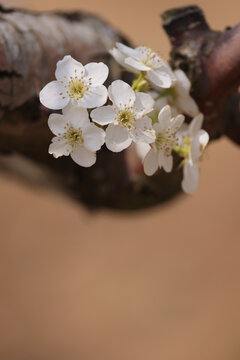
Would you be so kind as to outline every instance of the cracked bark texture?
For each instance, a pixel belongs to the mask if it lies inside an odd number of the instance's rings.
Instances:
[[[113,47],[116,41],[128,43],[124,37],[99,18],[88,14],[80,13],[30,13],[25,11],[0,8],[0,151],[3,155],[1,163],[2,168],[10,170],[15,174],[19,173],[35,183],[38,177],[45,178],[43,182],[59,189],[91,208],[106,207],[121,209],[137,209],[158,204],[170,199],[179,192],[182,174],[176,165],[171,175],[162,171],[151,177],[144,176],[141,163],[133,148],[120,153],[113,153],[104,148],[98,152],[97,162],[93,167],[86,169],[77,166],[71,159],[63,157],[56,160],[48,154],[48,148],[52,135],[47,126],[47,119],[50,112],[39,103],[38,96],[39,90],[48,82],[54,79],[56,62],[68,53],[83,63],[94,61],[103,61],[110,67],[110,74],[107,85],[115,79],[121,78],[129,83],[131,76],[121,72],[119,67],[108,54],[108,50]],[[239,104],[239,95],[236,91],[239,81],[239,27],[228,30],[223,34],[210,30],[199,7],[192,6],[169,11],[163,14],[164,27],[170,37],[172,45],[171,60],[173,67],[181,67],[193,81],[193,95],[206,117],[204,125],[212,139],[226,134],[239,143],[239,108],[232,107]],[[18,162],[19,158],[8,154],[18,154],[28,160]],[[232,50],[235,55],[228,57]],[[224,62],[224,58],[228,58],[228,62]],[[179,163],[177,157],[174,164]],[[40,171],[43,176],[39,176]]]
[[[205,116],[204,123],[204,127],[209,133],[211,139],[216,139],[223,135],[226,135],[238,144],[240,144],[240,95],[239,91],[240,81],[240,24],[233,27],[229,27],[223,32],[211,30],[205,19],[204,15],[201,9],[196,6],[189,6],[167,11],[162,15],[163,22],[163,26],[170,39],[172,47],[171,54],[171,64],[173,68],[180,68],[186,72],[192,82],[192,95],[198,104],[200,110]]]

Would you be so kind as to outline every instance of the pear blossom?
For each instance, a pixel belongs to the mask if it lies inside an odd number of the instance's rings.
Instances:
[[[153,125],[156,136],[155,142],[151,144],[151,148],[147,154],[143,161],[143,165],[145,174],[149,176],[153,175],[157,170],[157,169],[162,167],[166,172],[170,172],[172,170],[173,164],[172,150],[174,146],[178,145],[178,141],[177,132],[185,120],[183,115],[177,115],[176,117],[172,117],[170,105],[166,105],[159,113],[158,118],[158,122]]]
[[[56,80],[49,83],[40,91],[40,102],[45,106],[51,109],[56,110],[63,109],[69,104],[87,108],[91,108],[103,105],[107,100],[107,89],[103,84],[108,76],[109,70],[107,66],[102,62],[98,63],[94,62],[88,64],[84,66],[69,55],[67,55],[62,60],[58,61],[55,74]]]
[[[104,143],[105,136],[105,132],[94,124],[90,122],[88,112],[86,109],[78,107],[74,107],[63,112],[63,115],[59,114],[52,114],[49,116],[48,123],[50,129],[55,136],[52,140],[52,142],[49,147],[49,153],[53,155],[56,158],[70,155],[77,164],[84,167],[91,167],[96,161],[96,151],[99,150]]]
[[[199,112],[198,106],[190,94],[191,83],[187,76],[180,68],[172,72],[176,80],[175,80],[172,85],[169,89],[163,89],[158,96],[154,91],[155,103],[155,109],[159,110],[164,106],[168,104],[171,105],[172,110],[175,114],[178,113],[183,113],[192,117],[196,116]]]
[[[207,132],[202,129],[203,119],[203,114],[198,114],[192,121],[188,127],[187,131],[182,133],[184,145],[183,150],[183,154],[184,158],[182,187],[183,191],[189,194],[194,194],[197,190],[199,179],[199,174],[198,161],[201,157],[209,141],[209,136]]]
[[[111,49],[109,52],[114,57],[117,62],[128,70],[137,73],[146,72],[146,77],[149,81],[158,86],[164,88],[169,88],[172,84],[175,78],[168,64],[166,64],[160,56],[150,48],[145,46],[139,46],[134,49],[127,46],[121,43],[117,42],[116,44],[116,48]]]
[[[109,86],[108,91],[109,97],[113,104],[94,109],[91,113],[91,117],[93,121],[103,126],[108,125],[106,129],[106,137],[105,139],[107,148],[114,152],[119,152],[128,147],[133,142],[140,142],[151,143],[155,141],[155,133],[152,127],[152,120],[145,115],[153,109],[154,102],[150,95],[141,92],[135,93],[131,87],[126,83],[120,80],[116,80]]]

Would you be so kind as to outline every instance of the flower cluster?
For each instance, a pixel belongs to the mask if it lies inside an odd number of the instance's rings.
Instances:
[[[56,158],[69,155],[79,166],[90,167],[96,162],[96,153],[104,143],[111,152],[120,152],[134,143],[143,161],[143,168],[146,175],[151,176],[161,167],[167,172],[171,172],[173,167],[173,151],[182,157],[183,174],[182,189],[187,193],[192,194],[197,190],[199,176],[198,161],[201,157],[209,140],[207,132],[202,129],[203,115],[199,113],[198,106],[190,95],[190,81],[181,69],[173,71],[167,63],[155,52],[151,48],[141,46],[134,49],[120,43],[109,52],[126,71],[134,72],[135,76],[132,86],[120,80],[113,81],[108,89],[103,85],[108,76],[109,70],[105,64],[92,62],[84,66],[69,55],[57,63],[55,75],[56,79],[45,86],[40,93],[40,100],[43,105],[54,110],[62,110],[62,114],[54,113],[49,116],[48,125],[54,136],[48,150]],[[194,118],[188,126],[184,121],[186,116]]]

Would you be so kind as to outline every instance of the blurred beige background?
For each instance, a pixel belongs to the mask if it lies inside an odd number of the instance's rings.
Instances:
[[[239,178],[240,172],[239,149],[226,138],[210,145],[204,160],[201,164],[201,177],[199,190],[195,196],[183,196],[168,204],[150,211],[128,215],[103,211],[96,214],[89,214],[81,207],[58,194],[46,190],[32,188],[4,174],[0,175],[0,359],[5,360],[80,360],[238,360],[240,356],[240,324],[239,199]],[[85,2],[74,0],[15,1],[2,1],[6,5],[20,6],[35,10],[60,9],[82,9],[99,14],[136,43],[151,46],[167,57],[169,49],[168,41],[160,25],[159,14],[169,8],[190,3],[186,1],[168,0],[131,1],[89,0]],[[233,25],[239,21],[240,0],[217,1],[201,0],[196,3],[203,8],[212,27],[223,30],[226,25]]]

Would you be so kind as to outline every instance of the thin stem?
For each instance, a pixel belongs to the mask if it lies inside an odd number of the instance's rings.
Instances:
[[[146,79],[145,78],[146,72],[142,71],[141,71],[133,82],[132,84],[132,88],[135,92],[146,91],[146,90],[148,87],[148,83]]]

